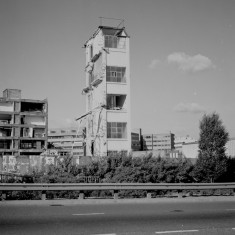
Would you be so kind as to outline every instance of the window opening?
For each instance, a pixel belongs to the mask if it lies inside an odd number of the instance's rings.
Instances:
[[[124,37],[119,37],[111,35],[105,35],[105,47],[110,48],[125,49],[126,47],[126,38]]]
[[[109,95],[111,94],[107,95],[107,109],[110,110],[118,110],[123,109],[125,103],[126,97],[126,95]]]

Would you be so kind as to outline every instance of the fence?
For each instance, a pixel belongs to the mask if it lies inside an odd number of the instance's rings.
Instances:
[[[4,172],[0,171],[0,183],[4,183],[9,181],[12,180],[13,182],[16,181],[22,181],[22,178],[24,178],[20,175],[16,173],[12,173]]]
[[[17,183],[0,183],[0,191],[2,191],[2,199],[5,199],[8,191],[41,191],[42,193],[41,199],[44,200],[46,199],[46,191],[79,191],[79,198],[84,200],[84,191],[107,190],[113,191],[114,195],[114,199],[118,199],[118,191],[123,190],[142,190],[147,191],[147,198],[151,198],[151,192],[158,190],[162,190],[175,191],[177,192],[179,197],[183,197],[182,196],[183,191],[190,191],[195,190],[199,191],[204,190],[229,190],[230,194],[234,195],[235,187],[235,183],[56,183],[52,184],[38,183],[25,183],[21,184]]]

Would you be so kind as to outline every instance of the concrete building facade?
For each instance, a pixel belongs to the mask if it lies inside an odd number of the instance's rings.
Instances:
[[[53,129],[49,129],[48,132],[48,144],[52,144],[53,146],[57,151],[59,156],[61,156],[72,155],[76,157],[80,156],[84,156],[84,150],[83,141],[84,137],[82,132],[78,132],[76,128],[55,128]]]
[[[117,27],[99,26],[95,33],[92,36],[84,45],[86,53],[86,86],[83,90],[83,92],[86,96],[86,136],[85,140],[86,146],[86,156],[107,156],[110,152],[124,151],[131,152],[131,134],[130,111],[130,62],[129,41],[129,37],[124,27]]]
[[[192,143],[198,142],[197,141],[197,140],[193,138],[188,135],[187,136],[183,137],[185,136],[179,136],[175,137],[174,145],[175,149],[175,150],[179,150],[179,152],[182,152],[183,146],[183,144]]]
[[[235,158],[235,137],[231,138],[230,138],[226,145],[226,155],[230,157]]]
[[[190,158],[194,159],[198,158],[199,149],[199,145],[198,141],[194,141],[194,142],[183,143],[182,146],[182,153],[186,158]],[[225,152],[228,157],[230,157],[235,158],[235,138],[229,138],[229,139],[225,146],[226,151]]]
[[[199,148],[198,141],[193,141],[195,142],[191,142],[183,143],[181,149],[182,150],[180,150],[184,157],[191,159],[195,159],[198,158],[198,154]]]
[[[137,132],[133,132],[132,130],[131,135],[131,145],[132,151],[140,151],[141,149],[141,134]]]
[[[143,146],[143,150],[152,150],[167,151],[174,150],[174,134],[172,133],[165,133],[161,134],[143,134],[142,136]]]
[[[34,156],[40,155],[47,147],[48,112],[48,104],[47,99],[43,100],[21,99],[21,90],[15,89],[7,89],[3,91],[3,97],[0,98],[0,169],[4,171],[21,171],[26,172],[30,165],[30,158],[34,159]]]

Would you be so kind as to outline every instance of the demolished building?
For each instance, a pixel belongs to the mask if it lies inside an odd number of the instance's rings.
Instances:
[[[47,147],[48,112],[48,104],[47,100],[21,99],[21,90],[15,89],[7,89],[3,91],[3,97],[0,98],[0,170],[7,172],[14,172],[27,173],[32,167],[40,165],[41,159],[40,155]]]

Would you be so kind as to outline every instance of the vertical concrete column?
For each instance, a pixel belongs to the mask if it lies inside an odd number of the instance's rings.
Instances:
[[[178,190],[178,198],[182,198],[183,196],[183,191],[182,190]]]
[[[7,195],[7,191],[2,191],[2,195],[1,198],[2,200],[6,200]]]
[[[200,194],[199,192],[200,196],[203,196],[204,190],[200,190]]]
[[[84,193],[85,192],[81,191],[79,193],[79,199],[84,199]]]
[[[151,192],[147,192],[147,199],[151,199],[152,197],[152,193]]]
[[[46,200],[46,191],[42,191],[41,198],[41,200]]]
[[[114,199],[118,199],[118,190],[114,190],[114,194],[113,192],[114,196]]]
[[[235,189],[231,189],[231,196],[234,196],[235,194]]]

